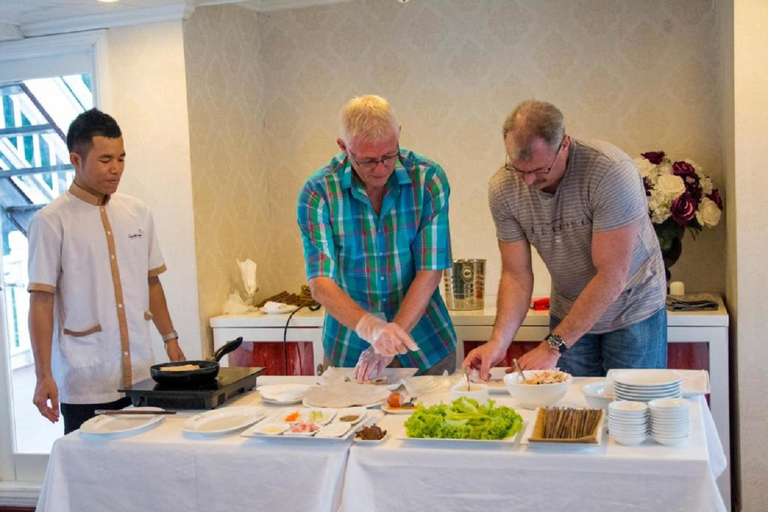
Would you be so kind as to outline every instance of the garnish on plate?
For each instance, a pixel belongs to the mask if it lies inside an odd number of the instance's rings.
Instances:
[[[383,439],[387,432],[386,430],[382,430],[377,424],[372,424],[371,426],[366,426],[359,430],[356,434],[356,438],[363,440],[370,441]]]
[[[299,422],[291,426],[290,432],[295,433],[310,433],[319,430],[320,426],[313,422],[309,421],[305,421]]]
[[[294,422],[298,421],[301,417],[301,413],[297,410],[285,416],[283,419],[286,422]]]
[[[404,394],[399,392],[391,392],[387,399],[387,406],[393,409],[407,408],[411,409],[415,407],[412,400]]]

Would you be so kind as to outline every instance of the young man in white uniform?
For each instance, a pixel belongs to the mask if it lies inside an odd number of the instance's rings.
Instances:
[[[76,430],[100,408],[120,408],[130,405],[130,400],[116,390],[149,377],[149,368],[153,363],[149,325],[150,318],[161,333],[170,361],[186,360],[172,324],[159,276],[166,268],[155,234],[152,216],[148,207],[138,199],[116,193],[124,168],[125,153],[121,131],[114,118],[93,108],[78,116],[69,127],[67,145],[76,176],[69,190],[38,212],[32,220],[29,231],[29,282],[30,302],[29,326],[35,361],[37,380],[33,401],[43,416],[53,422],[58,421],[61,409],[66,433]]]

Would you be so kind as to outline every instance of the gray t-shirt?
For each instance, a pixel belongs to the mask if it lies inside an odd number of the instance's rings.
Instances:
[[[598,334],[618,330],[647,319],[665,305],[666,281],[659,245],[648,214],[645,190],[638,170],[628,155],[613,145],[600,141],[579,141],[574,139],[570,149],[566,171],[555,193],[551,194],[528,187],[517,174],[502,168],[491,178],[489,186],[489,203],[496,227],[497,238],[503,242],[513,242],[525,239],[536,249],[551,274],[552,282],[550,314],[560,319],[564,318],[581,292],[596,273],[592,259],[592,233],[620,229],[639,219],[643,220],[634,246],[626,287],[589,332]]]

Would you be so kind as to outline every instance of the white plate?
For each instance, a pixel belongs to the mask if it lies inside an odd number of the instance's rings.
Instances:
[[[416,411],[416,407],[404,408],[396,407],[398,408],[393,408],[384,402],[381,407],[381,410],[389,414],[411,414]]]
[[[525,430],[525,423],[522,429],[512,436],[504,439],[498,440],[462,439],[434,438],[413,438],[405,436],[397,436],[396,439],[410,443],[428,446],[433,446],[445,448],[450,446],[467,448],[476,447],[510,447],[514,445],[521,432]]]
[[[290,313],[298,309],[299,306],[293,305],[284,305],[277,309],[267,309],[263,307],[259,310],[267,314],[281,314]]]
[[[366,417],[368,409],[361,407],[351,407],[337,410],[334,422],[339,423],[348,423],[351,425],[356,425]],[[341,419],[347,416],[357,416],[357,419],[351,421]]]
[[[221,409],[208,411],[196,415],[186,420],[183,425],[183,429],[185,432],[203,435],[218,435],[233,432],[247,427],[264,418],[265,414],[260,408],[252,407],[226,407]]]
[[[279,423],[263,422],[258,425],[252,429],[251,434],[256,435],[278,436],[286,431],[289,427],[289,425],[284,423]]]
[[[380,444],[390,437],[389,430],[381,439],[373,440],[366,440],[359,438],[355,437],[354,442],[358,444],[365,446],[372,446]]]
[[[293,432],[290,428],[284,432],[283,432],[282,436],[297,437],[310,437],[314,436],[318,431],[319,433],[320,428],[311,431],[307,431]],[[294,426],[292,424],[291,428]],[[316,425],[319,427],[319,425],[315,424]]]
[[[92,435],[100,435],[119,434],[136,431],[150,426],[163,420],[164,416],[159,414],[152,414],[153,411],[162,411],[162,408],[152,407],[137,407],[129,410],[133,411],[147,411],[148,415],[98,415],[84,422],[80,429],[81,433]]]
[[[506,375],[506,371],[510,367],[494,367],[490,369],[490,379],[484,382],[488,385],[488,392],[494,394],[499,394],[508,393],[507,389],[503,381],[503,377]]]
[[[674,370],[662,369],[635,369],[631,370],[611,370],[611,381],[628,386],[644,387],[649,386],[654,387],[671,385],[681,381],[680,376],[675,373]]]
[[[357,429],[350,427],[343,435],[335,437],[316,437],[319,430],[312,433],[290,433],[287,428],[284,433],[264,433],[268,426],[276,426],[280,424],[267,419],[249,428],[240,434],[242,436],[262,439],[267,440],[282,440],[289,442],[305,441],[311,443],[333,441],[344,441],[348,440],[353,436]],[[335,425],[337,423],[333,423],[327,426]]]
[[[340,437],[347,433],[353,426],[349,423],[344,423],[336,422],[324,426],[316,433],[315,437],[320,438],[331,438]]]
[[[286,408],[276,414],[271,418],[271,422],[291,424],[297,423],[303,421],[307,420],[307,409],[301,408]],[[286,419],[289,417],[294,415],[294,413],[299,413],[294,419]]]
[[[306,392],[310,386],[299,384],[283,384],[281,385],[268,385],[258,386],[257,388],[263,401],[269,403],[285,405],[301,403]]]
[[[335,417],[336,413],[336,409],[324,408],[313,408],[305,412],[305,416],[307,420],[322,426],[328,423]]]

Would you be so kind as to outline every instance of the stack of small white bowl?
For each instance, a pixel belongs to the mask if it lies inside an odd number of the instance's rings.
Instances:
[[[612,372],[614,395],[616,400],[644,402],[662,398],[680,398],[682,394],[682,379],[674,371],[668,370],[651,369],[647,370],[616,370]]]
[[[648,432],[647,416],[648,412],[648,404],[644,402],[628,401],[614,401],[609,404],[608,409],[608,430],[611,437],[620,444],[627,445],[636,445],[641,443],[646,439]]]
[[[690,436],[691,429],[690,404],[687,400],[679,398],[666,398],[664,399],[657,399],[648,403],[650,411],[651,434],[654,440],[659,443],[665,445],[674,445],[680,443]]]

